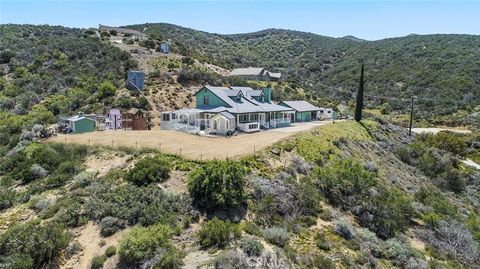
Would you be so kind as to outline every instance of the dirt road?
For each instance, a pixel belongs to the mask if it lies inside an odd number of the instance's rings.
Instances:
[[[48,141],[68,143],[74,143],[90,145],[101,145],[117,147],[120,146],[135,147],[139,148],[143,147],[156,148],[169,153],[178,154],[191,159],[220,159],[237,157],[250,154],[253,154],[254,150],[261,150],[285,138],[300,132],[322,126],[331,123],[331,121],[319,121],[321,122],[298,123],[288,127],[275,129],[249,134],[240,134],[236,136],[228,138],[224,137],[207,137],[194,135],[176,131],[154,130],[148,131],[102,131],[79,134],[58,135],[49,139]]]
[[[437,128],[431,127],[433,128],[412,128],[412,132],[417,133],[431,133],[435,134],[442,131],[448,131],[461,134],[467,134],[471,133],[471,131],[467,129],[461,128]]]

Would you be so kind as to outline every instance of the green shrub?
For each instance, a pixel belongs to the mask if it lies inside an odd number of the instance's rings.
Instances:
[[[433,212],[428,212],[422,215],[422,219],[429,225],[434,226],[441,220],[446,220],[450,218],[459,218],[459,209],[447,199],[447,197],[440,192],[425,188],[421,188],[415,195],[415,198],[427,206],[431,207],[433,210]]]
[[[158,223],[175,226],[187,217],[195,217],[195,211],[192,206],[192,199],[186,194],[176,194],[168,193],[158,188],[144,187],[140,187],[130,184],[123,184],[119,186],[108,182],[104,182],[86,187],[88,191],[96,194],[86,201],[85,208],[85,214],[94,220],[99,221],[106,217],[114,217],[129,225],[140,223],[145,226],[153,225]],[[115,229],[114,226],[109,226]]]
[[[463,135],[453,133],[447,131],[443,131],[436,134],[423,134],[419,136],[419,139],[430,147],[434,147],[443,150],[448,151],[454,154],[465,155],[466,151],[467,144],[466,143]]]
[[[99,225],[101,230],[100,231],[101,236],[106,237],[112,235],[118,231],[119,230],[124,228],[124,225],[120,219],[113,217],[107,216],[101,220]]]
[[[360,207],[356,213],[357,216],[361,225],[368,228],[376,233],[379,237],[388,238],[395,236],[397,233],[406,231],[407,228],[411,219],[414,215],[414,210],[411,204],[411,199],[398,190],[384,187],[378,187],[378,195],[369,199],[365,199],[364,204]]]
[[[15,196],[16,192],[10,188],[8,188],[0,187],[0,211],[4,210],[5,209],[9,208],[14,205],[13,204],[15,200]]]
[[[244,177],[245,171],[242,165],[235,161],[218,161],[210,161],[190,174],[190,177],[188,185],[190,193],[196,202],[202,207],[208,210],[221,210],[230,209],[243,203],[244,199],[244,188],[245,182]]]
[[[336,220],[334,227],[334,232],[342,237],[347,240],[352,240],[356,234],[355,229],[350,223],[347,219],[341,219],[337,221]]]
[[[116,255],[117,251],[116,247],[114,246],[110,246],[105,250],[105,254],[104,255],[108,258],[113,256]]]
[[[314,239],[316,246],[320,249],[324,251],[330,251],[331,248],[330,243],[327,239],[324,233],[316,233]]]
[[[99,269],[103,268],[103,266],[107,258],[105,255],[100,255],[102,256],[96,256],[92,258],[91,265],[90,269]]]
[[[264,247],[262,243],[257,240],[248,238],[245,238],[240,241],[240,248],[249,256],[259,256],[262,254]]]
[[[6,257],[1,260],[1,264],[2,268],[9,269],[27,269],[36,268],[33,263],[33,259],[29,255],[17,253],[15,253],[11,255]]]
[[[155,225],[148,227],[141,227],[137,226],[132,228],[121,240],[119,249],[119,253],[121,261],[130,265],[134,265],[145,261],[152,258],[156,255],[156,251],[160,248],[164,248],[168,251],[174,248],[170,240],[172,233],[171,229],[169,227],[162,225]]]
[[[335,269],[336,267],[334,262],[329,258],[321,254],[316,254],[311,258],[311,262],[308,265],[308,267],[312,268],[331,269]]]
[[[317,172],[318,184],[321,191],[331,204],[340,206],[345,209],[348,209],[357,204],[362,198],[369,196],[369,189],[377,185],[377,179],[375,173],[367,171],[361,164],[348,160],[341,160],[321,169]]]
[[[264,236],[269,242],[278,246],[283,247],[285,246],[289,238],[289,234],[287,230],[285,228],[279,227],[272,227],[264,230]]]
[[[166,252],[161,254],[159,258],[155,263],[153,267],[155,269],[178,269],[183,268],[184,263],[183,262],[183,258],[185,257],[185,253],[174,248]]]
[[[219,219],[215,217],[211,220],[203,223],[198,233],[199,242],[202,247],[216,247],[223,248],[233,240],[240,238],[241,234],[240,230],[239,225],[231,223],[230,221],[224,221]]]
[[[247,233],[252,235],[256,235],[258,236],[262,234],[262,232],[261,230],[254,222],[250,221],[244,221],[246,222],[242,223],[242,229]]]
[[[67,248],[69,241],[69,237],[63,228],[63,227],[55,223],[46,223],[45,225],[41,225],[37,222],[29,222],[22,224],[15,224],[9,227],[4,233],[0,235],[0,251],[3,257],[9,258],[12,263],[28,264],[31,259],[34,268],[40,268],[58,258],[63,249]]]
[[[125,179],[139,186],[143,186],[155,182],[162,182],[168,179],[170,171],[170,163],[166,159],[159,156],[153,157],[147,157],[142,159],[137,162],[133,168],[129,170],[127,174],[125,175]]]

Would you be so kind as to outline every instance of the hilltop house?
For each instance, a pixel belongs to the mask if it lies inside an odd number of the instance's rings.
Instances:
[[[129,90],[143,90],[144,88],[144,84],[145,76],[144,72],[140,71],[129,71],[127,74],[127,78],[126,85]]]
[[[136,30],[125,28],[117,27],[113,27],[99,24],[99,31],[103,31],[107,32],[114,31],[122,35],[127,38],[133,38],[144,39],[145,37],[146,36],[142,33]]]
[[[279,81],[281,78],[281,73],[277,73],[271,72],[262,68],[250,67],[246,68],[238,68],[234,69],[230,72],[229,76],[233,77],[237,77],[249,80],[270,81]]]
[[[169,54],[171,50],[171,46],[170,42],[168,42],[164,41],[160,43],[159,52],[166,54]]]
[[[161,128],[185,131],[187,132],[228,135],[235,131],[252,132],[264,129],[276,128],[290,125],[294,110],[289,107],[273,104],[271,98],[271,88],[266,88],[259,90],[255,90],[249,87],[218,87],[207,85],[197,91],[194,95],[196,99],[196,107],[191,109],[187,108],[169,112],[163,112],[161,116]]]

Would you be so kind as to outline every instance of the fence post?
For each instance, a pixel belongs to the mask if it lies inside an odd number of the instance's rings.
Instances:
[[[255,158],[256,152],[256,148],[254,144],[254,154],[253,154]]]
[[[201,154],[200,159],[201,162],[203,159],[203,154]]]
[[[113,139],[111,143],[112,147],[113,148],[114,143]]]

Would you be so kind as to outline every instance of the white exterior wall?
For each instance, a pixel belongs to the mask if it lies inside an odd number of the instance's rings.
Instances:
[[[228,131],[234,131],[236,127],[235,124],[235,119],[228,119],[222,116],[216,116],[211,119],[209,123],[210,127],[209,131],[215,133],[219,134],[226,135]]]
[[[253,132],[260,131],[260,123],[258,122],[251,122],[249,123],[240,123],[238,126],[238,127],[241,131],[249,133],[249,132]]]

